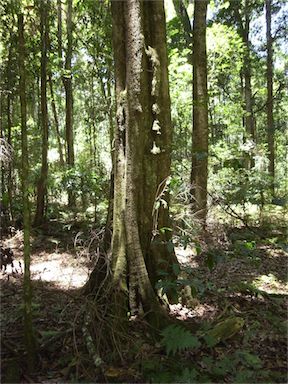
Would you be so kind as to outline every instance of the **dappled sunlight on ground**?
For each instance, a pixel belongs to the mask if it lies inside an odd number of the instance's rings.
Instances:
[[[39,280],[52,282],[63,289],[79,288],[85,283],[88,277],[88,269],[81,266],[79,261],[75,264],[75,260],[71,260],[71,255],[68,253],[55,253],[49,255],[49,259],[39,260],[32,260],[31,270],[32,280]]]
[[[58,246],[52,245],[55,252],[43,251],[38,248],[34,249],[32,246],[31,257],[31,280],[49,282],[62,289],[72,289],[79,288],[84,285],[88,278],[89,274],[89,269],[87,265],[87,258],[84,256],[80,256],[68,250],[64,252],[58,250]],[[5,242],[5,246],[12,249],[14,256],[14,266],[16,266],[18,273],[23,272],[24,265],[23,258],[23,237],[20,231],[17,235]],[[5,275],[12,276],[12,268],[9,264],[5,274],[1,274],[0,279],[5,277]],[[45,242],[44,240],[41,247],[45,246]],[[20,266],[22,266],[22,272],[20,267]]]
[[[181,265],[188,266],[191,268],[197,268],[199,265],[197,261],[195,259],[196,253],[197,255],[195,247],[187,246],[186,248],[182,247],[176,247],[175,249],[176,255],[178,260]]]
[[[255,279],[252,284],[259,289],[260,289],[269,294],[273,294],[273,293],[277,292],[278,295],[288,295],[288,284],[278,280],[271,272],[270,274],[266,275],[262,275]]]
[[[182,320],[194,319],[195,320],[210,320],[212,321],[215,317],[217,313],[218,310],[217,305],[213,305],[203,304],[198,303],[193,309],[182,305],[183,304],[177,303],[179,304],[174,304],[169,306],[170,308],[170,314],[176,317],[177,319]]]
[[[180,263],[183,268],[177,280],[172,282],[178,288],[179,302],[169,305],[170,316],[192,329],[196,325],[193,336],[200,344],[177,355],[182,359],[181,366],[190,367],[191,360],[202,376],[208,369],[218,369],[224,360],[230,364],[217,382],[229,382],[234,373],[229,367],[241,368],[243,372],[253,363],[254,382],[267,382],[263,378],[268,377],[270,382],[282,382],[286,369],[287,299],[288,295],[287,278],[287,254],[282,242],[259,237],[255,240],[255,233],[247,233],[247,230],[235,229],[233,233],[233,241],[228,242],[224,236],[200,238],[198,247],[193,242],[186,247],[176,247],[175,252]],[[75,241],[76,231],[58,231],[54,225],[43,230],[31,234],[31,273],[33,292],[33,313],[39,346],[40,366],[36,376],[21,379],[27,368],[21,363],[24,352],[22,323],[19,319],[23,301],[23,234],[20,230],[14,237],[3,241],[3,246],[11,248],[14,255],[14,272],[9,264],[6,273],[0,273],[2,309],[1,313],[3,326],[2,341],[4,353],[2,361],[2,375],[6,375],[12,363],[16,363],[20,382],[88,382],[87,377],[94,377],[95,367],[87,348],[87,342],[83,333],[83,325],[88,306],[91,307],[91,301],[80,292],[94,264],[93,260],[97,255],[97,247],[85,247],[86,241],[90,244],[90,233],[80,245]],[[168,372],[171,367],[171,356],[165,356],[162,344],[155,347],[155,340],[151,341],[147,330],[139,331],[139,323],[141,328],[146,324],[142,321],[137,324],[129,323],[135,335],[137,354],[147,345],[149,354],[143,357],[156,361],[156,370]],[[207,341],[204,336],[223,322],[237,318],[243,322],[243,327],[238,331],[208,350]],[[149,368],[143,372],[136,367],[133,379],[149,374]],[[109,366],[105,373],[107,382],[112,382],[114,372]],[[238,362],[237,353],[250,359],[252,363]],[[134,363],[135,357],[132,351],[124,370]],[[258,370],[254,369],[254,361],[258,362]],[[100,312],[96,304],[92,311]],[[82,377],[82,381],[75,381],[75,377]],[[139,337],[139,333],[145,334],[145,338]],[[211,257],[213,264],[207,263]]]

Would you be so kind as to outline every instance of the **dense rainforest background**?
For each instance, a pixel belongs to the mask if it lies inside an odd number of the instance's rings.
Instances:
[[[286,0],[113,0],[0,0],[0,40],[1,277],[1,374],[3,383],[91,382],[284,383],[287,377],[287,138],[288,104],[287,82],[288,58],[287,32],[288,6]]]

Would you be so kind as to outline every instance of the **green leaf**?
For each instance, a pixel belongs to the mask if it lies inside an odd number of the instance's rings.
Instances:
[[[251,352],[245,351],[239,351],[238,354],[243,361],[246,366],[256,369],[258,369],[262,367],[262,362],[260,358],[256,355],[249,353]]]
[[[179,274],[181,270],[179,264],[173,263],[172,268],[173,272],[175,275],[179,275]]]
[[[235,379],[235,383],[246,383],[251,382],[251,379],[253,375],[253,372],[249,370],[242,370],[244,371],[239,371],[236,375]]]
[[[167,250],[169,253],[173,253],[174,249],[174,245],[172,241],[168,241],[166,244]]]
[[[216,263],[215,264],[215,259],[213,254],[209,252],[207,255],[205,262],[205,265],[209,268],[210,272],[214,267]]]
[[[196,243],[195,246],[196,251],[197,255],[201,255],[200,254],[202,250],[201,246],[199,245],[201,244]]]
[[[204,339],[206,343],[209,348],[213,347],[218,343],[217,339],[212,336],[207,334],[207,335],[204,336]]]
[[[181,374],[175,378],[175,382],[180,383],[191,383],[195,382],[195,380],[199,375],[198,371],[195,368],[191,369],[185,367]]]
[[[50,338],[55,336],[59,334],[61,332],[53,330],[49,330],[47,331],[39,331],[39,332],[43,338]]]
[[[163,330],[161,334],[163,338],[162,341],[162,345],[165,347],[167,355],[171,354],[175,355],[176,352],[182,351],[186,349],[194,349],[199,348],[201,344],[198,338],[192,335],[189,331],[182,327],[177,325],[170,325]]]
[[[168,227],[163,227],[159,229],[160,232],[164,234],[166,232],[172,232],[172,229]]]

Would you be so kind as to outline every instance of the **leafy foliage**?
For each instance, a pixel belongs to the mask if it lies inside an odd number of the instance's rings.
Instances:
[[[187,349],[195,349],[199,348],[201,344],[198,338],[194,336],[187,330],[184,327],[176,325],[170,325],[164,329],[161,333],[163,338],[162,339],[162,345],[165,347],[167,355],[171,354],[175,356],[176,352],[183,351]]]

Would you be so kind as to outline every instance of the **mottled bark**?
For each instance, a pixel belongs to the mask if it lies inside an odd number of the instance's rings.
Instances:
[[[40,22],[41,44],[41,119],[42,141],[42,152],[41,171],[37,186],[37,200],[36,211],[34,221],[34,225],[39,225],[44,222],[45,204],[47,196],[48,161],[48,118],[47,95],[47,52],[49,32],[48,29],[48,5],[46,0],[41,0],[40,5]]]
[[[159,230],[164,227],[169,227],[169,205],[166,182],[170,173],[171,131],[170,103],[168,83],[165,20],[163,1],[143,2],[137,0],[111,1],[113,24],[113,39],[116,87],[116,105],[115,150],[113,228],[111,254],[112,252],[112,278],[115,294],[118,299],[118,306],[127,313],[127,300],[131,314],[135,314],[143,311],[151,323],[157,326],[164,325],[165,321],[160,325],[160,319],[165,319],[165,313],[160,305],[156,294],[155,283],[160,277],[158,273],[160,268],[172,271],[172,264],[178,262],[171,248],[171,233]],[[167,203],[167,208],[154,204],[161,199]]]
[[[275,165],[274,142],[274,129],[273,106],[273,47],[272,45],[273,41],[271,33],[271,0],[266,0],[265,7],[266,5],[266,23],[267,57],[266,61],[267,65],[266,77],[267,81],[267,102],[266,106],[267,120],[267,138],[268,146],[269,170],[269,174],[271,177],[271,190],[273,197],[275,192],[274,188],[275,170]]]
[[[193,120],[192,147],[191,191],[193,198],[192,202],[193,210],[201,221],[203,225],[205,225],[207,210],[207,189],[208,167],[208,103],[207,80],[207,64],[206,41],[206,18],[208,1],[204,0],[195,0],[193,31]]]
[[[22,13],[18,17],[18,33],[19,51],[18,55],[19,63],[19,90],[21,114],[21,140],[22,162],[22,172],[21,176],[22,188],[23,210],[24,249],[24,281],[23,285],[24,297],[24,335],[26,351],[26,356],[25,356],[28,369],[31,373],[35,367],[36,358],[35,345],[35,340],[32,322],[32,292],[30,276],[30,212],[28,190],[28,179],[29,175],[28,154],[27,120],[26,86],[25,59],[24,25]]]
[[[125,133],[127,125],[126,117],[127,113],[126,90],[126,61],[125,20],[125,5],[123,1],[111,2],[113,26],[113,33],[112,31],[115,65],[115,79],[116,107],[117,111],[116,116],[117,121],[115,129],[115,141],[114,186],[113,215],[113,230],[111,248],[114,255],[112,262],[114,284],[119,286],[121,290],[124,294],[128,290],[127,283],[126,237],[125,236],[125,190],[126,179],[125,160]],[[124,295],[124,301],[126,300]]]

